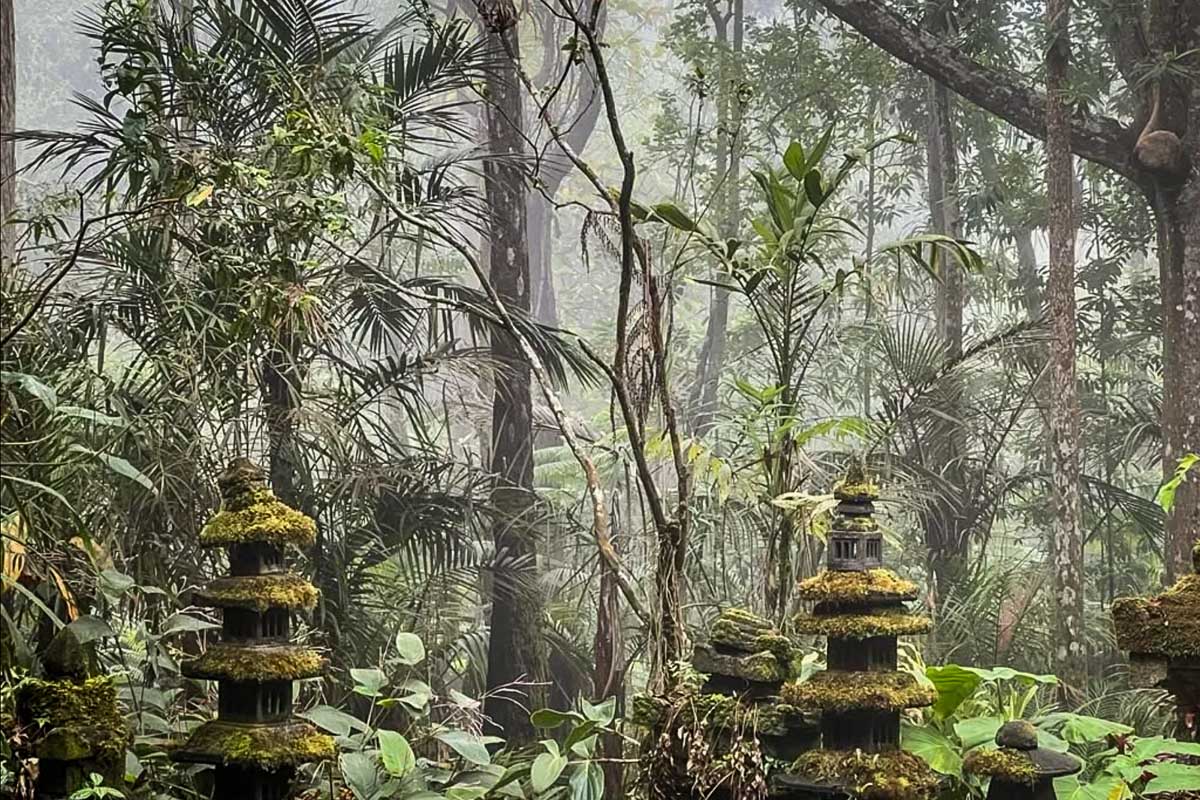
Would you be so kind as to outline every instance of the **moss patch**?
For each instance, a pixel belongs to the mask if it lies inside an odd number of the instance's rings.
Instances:
[[[902,612],[884,613],[816,615],[800,615],[793,620],[793,631],[802,634],[853,639],[863,639],[878,636],[896,636],[925,634],[931,630],[932,622],[929,618]]]
[[[690,727],[708,728],[714,732],[745,729],[753,729],[758,735],[773,736],[786,736],[793,728],[806,725],[802,711],[788,703],[770,702],[755,703],[742,701],[733,696],[717,694],[699,694],[682,700],[673,705],[664,699],[648,695],[637,695],[633,700],[630,720],[643,727],[655,730],[671,718],[678,720],[682,715]]]
[[[870,533],[880,530],[877,523],[871,516],[853,516],[839,515],[833,521],[831,527],[834,532],[854,533]]]
[[[1149,598],[1120,598],[1114,602],[1112,610],[1119,647],[1136,654],[1176,657],[1200,657],[1200,574],[1185,575],[1173,586],[1162,594]]]
[[[825,671],[817,673],[805,682],[792,681],[782,687],[781,696],[786,703],[808,710],[830,710],[834,711],[871,710],[889,711],[930,706],[936,699],[936,693],[933,689],[923,686],[910,674],[894,672],[859,672]]]
[[[260,488],[227,500],[223,508],[201,530],[199,540],[202,546],[226,546],[256,542],[263,542],[280,546],[293,545],[303,549],[314,545],[317,527],[311,518],[276,499],[270,489]]]
[[[211,720],[200,726],[184,746],[172,754],[173,760],[197,763],[226,764],[249,766],[259,766],[270,769],[329,759],[334,756],[334,744],[332,738],[318,732],[315,727],[305,722],[296,721],[275,725],[243,725]]]
[[[758,653],[765,650],[772,652],[782,665],[787,665],[791,660],[793,649],[791,641],[772,626],[769,621],[744,609],[733,608],[724,610],[710,628],[710,641],[719,650],[746,653]]]
[[[800,582],[797,588],[797,595],[803,600],[839,603],[862,603],[880,601],[896,602],[917,599],[919,589],[916,584],[900,578],[887,569],[872,569],[864,571],[824,571],[816,576]]]
[[[279,608],[310,610],[315,607],[319,594],[317,588],[298,575],[284,574],[282,575],[244,576],[215,579],[205,590],[193,592],[193,602],[197,605],[224,608],[230,607],[255,609],[261,611],[274,607]]]
[[[853,466],[848,471],[845,477],[834,484],[833,493],[838,500],[872,500],[878,497],[879,489],[876,483],[868,477],[863,469],[859,466]]]
[[[967,755],[963,763],[964,771],[981,777],[998,778],[1002,780],[1031,786],[1035,784],[1038,778],[1037,770],[1030,760],[1015,750],[1007,748],[976,748]]]
[[[787,667],[769,650],[743,655],[733,655],[717,652],[711,645],[697,644],[694,649],[692,663],[696,670],[713,675],[740,678],[744,680],[761,683],[779,683],[787,677]]]
[[[321,676],[327,666],[327,660],[311,649],[295,645],[242,646],[230,643],[212,645],[201,657],[184,662],[181,666],[183,674],[188,677],[211,680],[262,681],[297,680]]]
[[[801,755],[792,765],[792,771],[811,779],[843,788],[854,797],[866,800],[921,800],[933,796],[938,789],[939,777],[918,757],[904,751],[892,751],[875,754],[842,751],[816,750]]]
[[[46,680],[27,678],[16,688],[15,705],[19,721],[34,729],[35,748],[40,757],[63,761],[81,760],[87,758],[122,758],[130,735],[118,706],[115,686],[109,677],[102,676],[79,682],[68,680]]]

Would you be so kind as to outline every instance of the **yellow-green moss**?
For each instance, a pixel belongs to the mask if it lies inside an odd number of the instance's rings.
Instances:
[[[16,688],[15,705],[19,721],[32,728],[37,751],[41,757],[64,761],[123,756],[129,737],[129,732],[118,706],[115,686],[110,677],[102,676],[80,681],[27,678]]]
[[[211,646],[202,656],[182,663],[182,671],[185,676],[202,679],[215,680],[227,679],[241,681],[297,680],[320,676],[324,671],[328,663],[320,654],[309,648],[293,645],[245,646],[230,643],[222,643]]]
[[[998,778],[1007,781],[1025,784],[1031,786],[1036,783],[1038,776],[1037,770],[1030,760],[1015,750],[1007,748],[977,748],[969,753],[963,761],[963,770],[980,777]]]
[[[809,680],[802,682],[794,681],[786,683],[781,690],[781,697],[787,703],[806,710],[829,710],[838,711],[861,710],[895,710],[931,706],[936,698],[936,691],[922,685],[910,674],[895,672],[860,672],[827,671],[814,674]]]
[[[801,755],[792,765],[792,771],[807,778],[834,786],[839,786],[854,797],[864,800],[921,800],[933,796],[938,789],[939,778],[922,759],[905,751],[891,751],[874,754],[842,751],[814,750]]]
[[[879,530],[879,526],[874,519],[868,516],[852,516],[838,515],[833,521],[831,526],[833,531],[851,533],[871,533]]]
[[[1149,598],[1120,598],[1114,602],[1112,611],[1119,647],[1136,654],[1175,657],[1200,657],[1200,574],[1184,575],[1176,584],[1162,594]]]
[[[840,571],[826,570],[815,576],[800,582],[797,588],[797,594],[802,600],[841,603],[859,603],[873,601],[895,601],[914,600],[918,595],[918,588],[916,584],[903,579],[886,569],[873,569],[864,571]]]
[[[743,701],[733,696],[711,693],[692,695],[673,704],[662,698],[646,695],[634,696],[630,720],[643,727],[655,729],[668,719],[678,719],[682,714],[689,727],[697,726],[715,731],[724,731],[734,729],[752,729],[761,735],[785,736],[793,726],[804,723],[801,710],[787,703],[773,702],[756,703]]]
[[[251,766],[256,765],[269,769],[329,759],[335,755],[333,739],[306,722],[296,721],[274,725],[246,725],[215,721],[210,721],[200,726],[183,747],[171,754],[174,760],[198,763],[227,764]]]
[[[201,530],[199,540],[202,546],[226,546],[257,542],[263,542],[281,546],[292,545],[304,549],[314,545],[316,534],[315,523],[311,518],[276,499],[269,489],[261,488],[227,500],[224,507]]]
[[[846,476],[833,485],[833,495],[839,500],[850,500],[867,499],[872,500],[878,497],[879,490],[877,485],[866,473],[864,468],[860,465],[852,465],[848,470]]]
[[[771,651],[783,666],[790,662],[793,648],[789,639],[781,634],[765,619],[747,610],[738,608],[724,609],[709,629],[710,641],[721,649],[752,653]]]
[[[239,576],[216,579],[204,590],[193,592],[193,602],[198,605],[223,608],[230,607],[255,609],[262,611],[274,607],[279,608],[311,610],[315,606],[319,596],[318,588],[298,575],[282,574],[281,575]]]
[[[818,635],[840,638],[863,639],[878,636],[898,636],[926,634],[932,627],[932,622],[928,617],[901,612],[881,612],[864,614],[799,615],[794,619],[793,629],[797,634]]]

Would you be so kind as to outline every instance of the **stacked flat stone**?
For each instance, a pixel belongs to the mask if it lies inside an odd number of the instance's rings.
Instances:
[[[218,479],[223,508],[201,529],[201,545],[228,548],[231,575],[212,581],[205,590],[194,593],[194,603],[222,610],[222,639],[198,658],[182,663],[185,677],[218,681],[218,717],[198,727],[183,747],[171,754],[175,761],[216,765],[214,797],[253,800],[282,800],[287,797],[297,765],[333,757],[333,740],[293,714],[293,681],[321,676],[328,664],[316,651],[290,643],[292,613],[314,608],[318,589],[301,577],[287,571],[284,558],[285,547],[308,548],[316,541],[314,520],[280,502],[266,486],[263,471],[246,459],[235,459]]]
[[[1164,688],[1174,695],[1179,719],[1178,738],[1196,740],[1200,738],[1196,720],[1200,719],[1200,540],[1193,547],[1193,573],[1184,576],[1163,593],[1147,598],[1119,598],[1112,607],[1118,646],[1130,652],[1131,674],[1134,683],[1139,686]]]
[[[118,707],[115,685],[110,677],[100,674],[93,646],[81,643],[71,628],[67,626],[57,634],[43,655],[45,677],[24,679],[15,691],[14,705],[24,744],[17,748],[21,756],[27,754],[38,758],[36,797],[65,798],[88,785],[91,774],[99,774],[107,787],[124,787],[125,751],[132,738]]]
[[[706,676],[698,691],[679,699],[687,704],[687,718],[700,720],[718,737],[737,729],[753,730],[765,755],[777,759],[790,759],[815,741],[815,727],[812,721],[795,708],[779,700],[779,691],[789,673],[793,650],[792,643],[766,620],[744,609],[731,608],[723,610],[710,629],[709,641],[695,644],[691,663],[694,670]],[[633,720],[645,727],[655,729],[681,709],[673,709],[669,698],[642,695],[634,698]]]
[[[904,604],[917,598],[918,587],[882,567],[882,535],[873,517],[877,488],[856,468],[833,488],[838,503],[827,545],[827,569],[798,585],[797,596],[814,604],[812,612],[797,616],[792,627],[795,633],[824,636],[827,640],[827,669],[804,681],[787,682],[780,693],[783,701],[802,710],[820,712],[821,748],[802,754],[785,773],[776,776],[776,789],[790,797],[857,797],[884,800],[909,800],[933,796],[938,788],[938,778],[922,760],[899,749],[900,715],[904,709],[931,706],[936,694],[910,674],[897,672],[897,636],[928,633],[932,621],[909,612]]]

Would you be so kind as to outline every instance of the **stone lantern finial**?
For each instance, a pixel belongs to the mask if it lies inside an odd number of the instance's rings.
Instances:
[[[1055,799],[1054,778],[1078,773],[1083,766],[1074,756],[1039,746],[1037,728],[1026,720],[1013,720],[1001,726],[995,737],[996,749],[977,748],[967,755],[963,765],[964,772],[991,779],[986,800],[1051,800]]]

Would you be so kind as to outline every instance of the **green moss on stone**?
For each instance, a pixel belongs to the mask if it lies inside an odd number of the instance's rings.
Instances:
[[[887,569],[872,569],[864,571],[825,571],[799,583],[796,594],[803,600],[842,603],[894,602],[917,599],[918,589],[916,584],[900,578]]]
[[[778,660],[774,653],[768,650],[744,655],[734,655],[717,652],[712,646],[705,644],[697,644],[694,649],[692,663],[696,670],[707,674],[738,678],[749,681],[761,683],[779,683],[787,677],[787,667]]]
[[[904,751],[891,751],[874,754],[842,751],[814,750],[801,755],[792,765],[791,771],[831,786],[839,786],[854,797],[866,800],[921,800],[933,796],[938,790],[939,778],[925,762],[918,757]]]
[[[316,677],[322,674],[327,666],[327,660],[309,648],[293,645],[271,645],[245,646],[232,643],[222,643],[211,646],[201,657],[184,662],[181,666],[183,674],[188,677],[211,680],[264,681],[297,680]]]
[[[692,695],[673,704],[662,698],[646,695],[635,696],[632,705],[630,720],[643,727],[653,729],[662,725],[666,720],[683,716],[689,727],[699,726],[715,732],[739,729],[752,729],[763,736],[785,736],[796,726],[805,724],[801,710],[789,704],[777,702],[753,703],[733,696],[713,693]]]
[[[318,588],[298,575],[283,574],[281,575],[241,576],[222,578],[212,581],[206,589],[194,592],[192,601],[198,605],[222,608],[248,608],[263,611],[271,607],[279,608],[311,610],[315,606],[319,596]]]
[[[791,681],[782,687],[781,696],[785,702],[801,709],[842,711],[859,710],[895,710],[931,706],[936,699],[936,691],[922,685],[910,674],[895,672],[861,672],[825,671],[814,674],[807,682]]]
[[[261,488],[226,500],[223,508],[201,530],[199,540],[202,546],[227,546],[258,542],[270,543],[280,547],[291,545],[304,549],[312,546],[316,536],[315,523],[311,518],[276,499],[270,489]]]
[[[237,724],[219,721],[211,721],[199,726],[184,746],[172,754],[173,760],[197,763],[226,764],[261,767],[271,769],[333,758],[335,752],[332,738],[321,733],[307,722],[295,721],[281,724],[259,725]]]
[[[1034,786],[1038,778],[1038,773],[1032,762],[1018,751],[1008,748],[976,748],[967,755],[963,762],[963,771],[981,777],[998,778],[1002,780]]]
[[[852,465],[848,471],[845,477],[834,484],[833,493],[837,500],[872,500],[878,497],[879,491],[877,484],[869,477],[860,465]]]
[[[727,648],[749,652],[755,652],[763,648],[754,648],[754,642],[760,636],[774,631],[769,621],[747,610],[738,608],[730,608],[722,611],[710,628],[710,641]]]
[[[856,533],[871,533],[879,530],[878,524],[872,517],[866,516],[861,516],[855,517],[838,515],[833,521],[831,527],[835,532]]]
[[[926,634],[932,629],[932,622],[929,618],[900,611],[858,614],[798,615],[793,622],[793,629],[796,633],[850,639],[863,639],[879,636],[897,636]]]
[[[110,677],[102,676],[80,681],[27,678],[16,688],[15,705],[19,721],[33,729],[32,737],[39,757],[63,761],[123,757],[130,734],[118,706],[115,686]]]
[[[1185,575],[1173,586],[1162,594],[1149,598],[1120,598],[1114,602],[1112,609],[1118,644],[1122,649],[1141,655],[1190,658],[1200,656],[1200,574]]]

